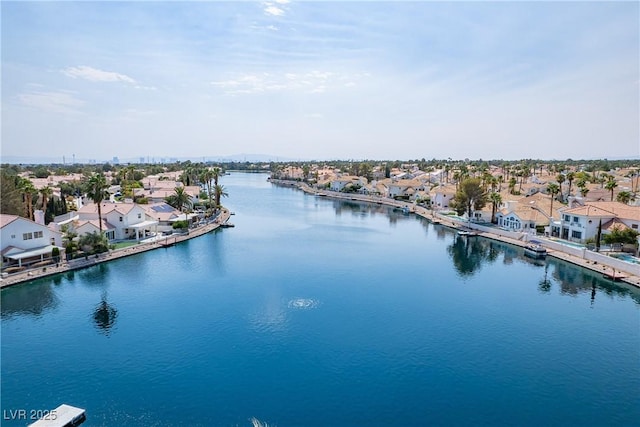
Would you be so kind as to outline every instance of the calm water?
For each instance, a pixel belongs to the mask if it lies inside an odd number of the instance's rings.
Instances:
[[[236,226],[175,246],[2,291],[2,418],[11,410],[53,408],[64,402],[87,409],[87,426],[170,426],[174,425],[249,426],[251,417],[279,426],[462,425],[632,425],[640,421],[640,293],[605,281],[595,274],[552,259],[535,263],[523,257],[520,249],[479,238],[464,238],[443,227],[375,205],[338,202],[271,185],[259,174],[234,174],[223,178]],[[27,425],[25,421],[4,420],[3,425]]]

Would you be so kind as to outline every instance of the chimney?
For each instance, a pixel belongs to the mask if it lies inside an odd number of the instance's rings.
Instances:
[[[45,225],[45,215],[43,211],[41,210],[35,210],[34,212],[34,216],[35,222],[41,225]]]

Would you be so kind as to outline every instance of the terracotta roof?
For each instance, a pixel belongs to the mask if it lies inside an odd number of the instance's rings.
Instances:
[[[622,231],[629,228],[629,227],[618,219],[614,218],[603,224],[602,225],[602,230],[607,231],[613,231],[614,227]]]
[[[120,212],[118,213],[126,214],[132,210],[136,205],[135,203],[130,203],[118,202],[114,203],[108,202],[103,202],[101,205],[101,214],[104,215],[110,212],[115,211]],[[91,203],[84,206],[78,210],[78,213],[98,213],[97,204]]]
[[[599,207],[594,206],[590,204],[584,206],[580,206],[568,209],[562,211],[562,214],[567,214],[584,216],[595,217],[613,217],[617,215],[613,212]]]
[[[585,202],[587,206],[590,206],[612,212],[620,218],[640,221],[640,206],[630,206],[620,202],[612,202]]]

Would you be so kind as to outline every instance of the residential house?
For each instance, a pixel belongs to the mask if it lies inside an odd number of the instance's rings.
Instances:
[[[43,224],[15,215],[0,214],[0,249],[3,265],[10,264],[15,264],[21,267],[23,264],[41,261],[50,257],[54,247],[58,247],[62,253],[63,250],[61,233],[50,229]]]
[[[364,177],[355,176],[347,175],[339,177],[330,181],[330,189],[333,191],[342,191],[350,185],[357,185],[361,187],[365,186],[367,183],[367,179]]]
[[[627,205],[619,202],[585,202],[584,206],[568,207],[561,210],[560,237],[564,239],[583,243],[588,239],[595,238],[597,234],[598,228],[602,223],[602,233],[611,232],[615,227],[622,228],[629,228],[639,231],[640,223],[640,207]]]
[[[102,217],[108,224],[107,236],[110,240],[139,239],[144,237],[148,233],[156,231],[158,221],[151,219],[147,219],[145,211],[141,206],[135,203],[109,202],[103,202],[101,205],[101,211]],[[84,206],[77,211],[79,224],[83,221],[98,221],[98,209],[94,202]]]

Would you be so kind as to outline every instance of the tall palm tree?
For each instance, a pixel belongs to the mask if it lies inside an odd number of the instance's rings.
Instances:
[[[220,207],[220,201],[221,197],[228,197],[228,193],[225,190],[224,186],[220,185],[215,185],[214,187],[214,191],[216,207]]]
[[[547,187],[547,190],[551,196],[550,216],[552,219],[553,215],[553,202],[556,195],[560,192],[560,188],[559,184],[553,183],[549,183]]]
[[[559,193],[563,196],[562,189],[562,185],[564,181],[565,183],[566,178],[564,174],[561,173],[557,175],[556,180],[559,186]],[[564,196],[563,198],[562,196],[562,200],[564,200]]]
[[[202,175],[202,179],[205,183],[207,187],[207,190],[209,207],[211,207],[212,199],[212,187],[211,182],[213,178],[213,172],[210,168],[206,168]]]
[[[214,167],[212,170],[212,174],[214,181],[214,187],[218,185],[218,181],[220,177],[221,175],[222,177],[222,169],[219,167]]]
[[[43,211],[46,211],[47,205],[47,204],[53,193],[53,192],[51,187],[47,185],[47,186],[40,189],[40,194],[42,198],[41,203],[41,207]]]
[[[103,200],[109,197],[108,184],[105,176],[101,173],[96,173],[88,180],[87,195],[98,207],[99,226],[100,234],[103,232],[102,225],[101,204]]]
[[[32,220],[34,219],[33,196],[37,194],[38,191],[33,184],[29,179],[21,178],[19,177],[18,185],[17,186],[20,192],[22,193],[24,210],[25,217]]]
[[[568,183],[568,196],[572,195],[571,194],[571,191],[572,183],[575,178],[575,176],[574,172],[568,172],[566,175],[566,179]]]
[[[502,203],[502,198],[499,192],[492,192],[489,197],[490,200],[492,204],[492,212],[491,223],[495,224],[496,222],[495,215],[497,210],[497,206],[501,203]]]
[[[614,177],[612,176],[610,176],[605,185],[605,188],[611,192],[611,201],[613,201],[613,196],[614,190],[618,185]]]
[[[515,192],[515,188],[517,181],[515,177],[511,177],[508,182],[509,193],[512,194],[516,193]]]

